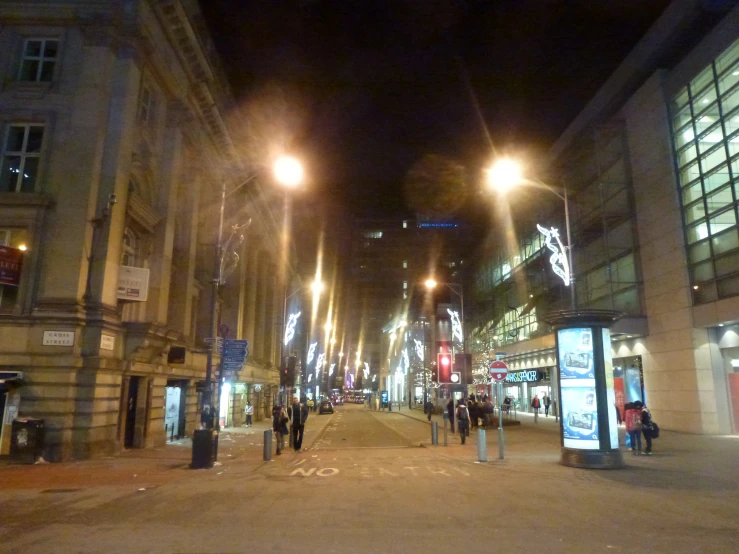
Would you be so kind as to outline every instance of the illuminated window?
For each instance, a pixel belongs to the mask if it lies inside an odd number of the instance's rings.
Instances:
[[[408,262],[407,261],[403,261],[402,267],[405,269],[407,269],[408,265]]]
[[[13,228],[0,229],[0,245],[9,247],[21,250],[27,246],[28,242],[28,235],[25,229]],[[0,284],[0,313],[5,313],[12,312],[17,305],[19,290],[18,286]]]
[[[693,295],[695,303],[709,302],[721,298],[739,295],[739,229],[737,225],[737,209],[739,205],[739,40],[732,45],[674,96],[670,104],[670,114],[673,144],[685,229],[685,237]]]
[[[408,287],[408,283],[409,282],[405,281],[403,283],[403,289],[407,289]]]
[[[38,38],[25,40],[19,75],[19,80],[23,81],[40,82],[51,82],[53,78],[55,63],[56,65],[58,50],[58,40],[54,39]]]
[[[403,227],[404,229],[408,228],[408,222],[409,221],[405,220],[403,222]]]
[[[41,148],[43,140],[44,130],[43,125],[19,124],[12,124],[7,127],[0,165],[0,192],[33,192],[36,184]]]
[[[364,233],[364,238],[377,239],[382,238],[384,232],[380,231],[368,231]]]

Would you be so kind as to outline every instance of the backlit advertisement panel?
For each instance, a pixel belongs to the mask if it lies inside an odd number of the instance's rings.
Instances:
[[[608,418],[610,434],[610,445],[613,450],[619,448],[616,410],[616,393],[614,383],[613,365],[610,336],[610,330],[604,327],[602,330],[604,357],[605,379],[608,404]]]
[[[572,328],[558,331],[558,344],[562,407],[563,442],[566,448],[595,450],[600,448],[599,437],[596,391],[593,356],[592,328]]]

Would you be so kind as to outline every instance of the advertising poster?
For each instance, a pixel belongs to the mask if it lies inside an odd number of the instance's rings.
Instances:
[[[566,448],[583,449],[600,449],[594,370],[592,328],[575,328],[558,331],[559,360],[562,407],[563,442]]]
[[[610,434],[610,446],[614,449],[618,449],[618,435],[616,411],[617,400],[614,380],[613,363],[610,336],[610,330],[604,327],[602,330],[606,389],[608,404],[608,418]]]
[[[592,330],[589,328],[575,328],[573,329],[566,329],[558,331],[560,372],[560,379],[563,381],[570,379],[594,379],[593,352]]]

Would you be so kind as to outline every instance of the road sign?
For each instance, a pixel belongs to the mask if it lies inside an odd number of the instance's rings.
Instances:
[[[237,372],[242,370],[244,366],[245,365],[241,362],[229,362],[227,361],[222,363],[222,364],[224,371],[233,371]]]
[[[214,343],[215,341],[216,346],[214,350],[214,351],[218,353],[222,353],[223,345],[223,339],[219,337],[215,340],[212,338],[206,338],[205,341],[209,345]]]
[[[244,364],[249,352],[248,349],[248,340],[234,340],[236,339],[228,340],[228,339],[224,341],[223,350],[223,363],[240,364]]]
[[[508,373],[508,365],[501,361],[495,360],[490,363],[490,373],[492,378],[498,381],[503,381],[506,377]]]

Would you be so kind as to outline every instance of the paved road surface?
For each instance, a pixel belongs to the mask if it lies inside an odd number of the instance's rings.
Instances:
[[[305,453],[289,453],[264,464],[245,455],[206,472],[174,468],[182,477],[140,490],[133,484],[94,485],[64,492],[45,492],[39,489],[0,490],[0,552],[44,552],[308,552],[337,553],[360,552],[447,553],[464,551],[547,552],[739,552],[739,482],[735,472],[712,472],[710,458],[703,469],[663,469],[659,457],[640,460],[637,466],[621,471],[589,471],[566,468],[556,463],[557,455],[548,438],[539,457],[522,464],[514,460],[475,464],[474,446],[419,447],[428,437],[428,424],[403,415],[368,411],[363,406],[340,406],[334,416],[316,416],[311,422],[317,431]],[[6,473],[0,467],[0,481]]]

